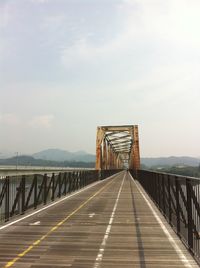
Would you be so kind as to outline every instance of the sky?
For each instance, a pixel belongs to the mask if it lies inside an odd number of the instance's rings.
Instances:
[[[96,131],[97,126],[106,125],[139,125],[140,151],[142,157],[172,156],[200,156],[200,47],[200,0],[168,0],[164,1],[156,0],[0,0],[0,152],[19,152],[19,154],[31,154],[49,148],[58,148],[71,151],[85,150],[90,153],[95,153]]]

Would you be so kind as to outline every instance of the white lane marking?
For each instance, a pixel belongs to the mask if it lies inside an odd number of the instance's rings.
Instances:
[[[40,225],[42,223],[39,221],[37,221],[33,223],[28,224],[31,226]]]
[[[88,217],[93,218],[95,215],[95,213],[92,213],[88,215],[90,216]]]
[[[160,225],[163,231],[167,237],[172,246],[175,250],[179,257],[185,267],[192,268],[191,263],[190,265],[189,261],[185,255],[179,247],[174,239],[169,232],[164,224],[161,220],[159,216],[152,206],[148,200],[145,195],[140,188],[140,187],[134,180],[131,174],[129,173],[130,177],[131,176],[134,183],[142,196],[146,202],[153,214],[157,221]]]
[[[95,261],[94,268],[98,268],[100,265],[103,258],[104,250],[105,252],[106,243],[110,233],[111,229],[115,214],[117,206],[122,189],[125,177],[126,177],[126,174],[125,174],[122,181],[118,194],[116,199],[115,204],[113,208],[112,214],[111,214],[109,222],[104,236],[101,244]]]
[[[58,204],[80,193],[97,185],[105,181],[106,180],[100,180],[102,181],[99,181],[83,188],[78,191],[63,198],[46,206],[27,215],[21,218],[11,222],[7,224],[0,227],[0,230],[4,229],[14,224],[19,222],[32,216],[38,214],[38,213]],[[111,176],[106,179],[107,180],[109,180],[115,176],[120,174],[121,172],[118,173]]]

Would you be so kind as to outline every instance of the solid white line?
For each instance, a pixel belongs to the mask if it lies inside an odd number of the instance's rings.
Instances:
[[[80,193],[97,185],[105,181],[105,180],[100,180],[100,181],[93,183],[90,185],[83,188],[76,192],[65,197],[42,208],[35,211],[34,212],[27,215],[23,217],[16,220],[12,221],[7,224],[0,227],[0,230],[2,230],[14,224],[19,222],[32,216],[37,214],[42,211],[43,211],[60,203]],[[117,173],[107,178],[106,180],[109,180],[115,176],[119,174],[120,173]]]
[[[191,263],[190,265],[189,261],[185,255],[177,244],[176,242],[169,232],[164,224],[160,218],[158,214],[154,209],[149,201],[141,189],[141,185],[140,187],[139,184],[135,182],[131,174],[129,172],[129,174],[132,178],[132,179],[138,190],[146,202],[153,214],[157,221],[160,225],[163,231],[167,237],[170,243],[175,250],[178,255],[180,259],[183,263],[184,267],[191,268],[192,268]]]
[[[126,173],[125,173],[116,199],[115,204],[113,208],[112,215],[111,213],[110,219],[108,225],[106,229],[106,231],[101,244],[95,261],[94,268],[98,268],[101,263],[101,262],[103,258],[104,250],[105,252],[106,243],[108,239],[111,229],[115,214],[117,206],[122,189],[125,177],[126,177]]]

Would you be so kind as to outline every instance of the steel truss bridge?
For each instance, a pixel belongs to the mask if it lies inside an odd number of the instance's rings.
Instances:
[[[78,170],[58,171],[46,174],[24,174],[16,176],[10,176],[0,179],[0,267],[37,268],[62,268],[66,267],[83,268],[109,268],[113,267],[120,268],[140,268],[165,268],[200,267],[200,179],[142,170],[140,164],[138,125],[129,126],[102,126],[97,128],[96,153],[96,170]]]

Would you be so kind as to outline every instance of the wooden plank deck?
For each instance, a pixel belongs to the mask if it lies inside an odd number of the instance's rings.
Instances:
[[[62,268],[66,267],[83,268],[94,268],[105,267],[126,268],[133,267],[137,268],[162,267],[168,268],[183,267],[199,267],[176,236],[152,203],[139,187],[133,180],[129,173],[124,171],[83,191],[56,205],[12,225],[0,231],[0,267],[37,268]]]

